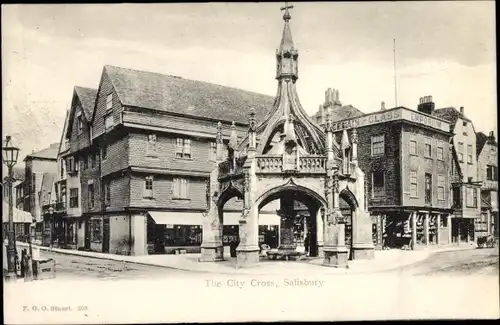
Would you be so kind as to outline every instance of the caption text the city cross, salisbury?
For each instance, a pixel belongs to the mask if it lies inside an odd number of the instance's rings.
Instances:
[[[280,280],[258,280],[260,279],[243,280],[232,278],[225,280],[221,280],[207,279],[204,281],[206,287],[215,288],[237,288],[242,289],[247,287],[258,288],[268,288],[291,287],[322,287],[324,283],[324,280],[313,280],[302,278],[287,278]]]

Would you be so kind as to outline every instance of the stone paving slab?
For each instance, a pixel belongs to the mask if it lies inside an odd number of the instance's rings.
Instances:
[[[379,272],[393,269],[422,261],[433,253],[441,251],[476,248],[472,245],[449,246],[443,247],[433,247],[413,251],[391,250],[375,251],[375,259],[349,261],[348,268],[342,268],[326,267],[322,265],[322,259],[311,259],[294,262],[261,260],[258,266],[241,269],[237,269],[235,259],[230,258],[216,263],[206,262],[197,262],[201,254],[167,255],[125,256],[121,255],[47,247],[32,245],[33,249],[44,251],[50,251],[58,253],[72,255],[111,260],[144,265],[169,268],[194,272],[222,274],[254,274],[258,275],[283,274],[346,274]],[[27,246],[27,243],[17,242],[18,246]],[[44,253],[40,253],[41,259]]]

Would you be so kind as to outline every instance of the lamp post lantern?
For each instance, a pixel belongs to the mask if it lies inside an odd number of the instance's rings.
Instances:
[[[17,277],[15,268],[15,257],[16,253],[15,248],[15,241],[13,215],[13,177],[13,167],[17,162],[19,150],[12,142],[10,136],[6,136],[5,141],[2,148],[3,154],[3,163],[7,166],[8,170],[7,184],[8,192],[8,215],[9,219],[8,236],[7,254],[8,262],[8,267],[7,280],[11,280]]]

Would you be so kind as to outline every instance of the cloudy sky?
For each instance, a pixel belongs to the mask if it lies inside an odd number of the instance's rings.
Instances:
[[[21,156],[60,140],[66,110],[69,106],[74,85],[97,88],[103,65],[107,64],[175,75],[244,89],[271,95],[276,94],[275,67],[275,52],[280,40],[283,25],[282,14],[279,9],[282,3],[211,3],[213,4],[13,5],[2,5],[2,53],[3,133],[11,135],[22,150]],[[294,3],[291,24],[293,38],[299,50],[299,77],[297,87],[302,104],[309,114],[314,114],[324,99],[324,90],[329,87],[339,89],[341,103],[352,105],[365,112],[379,110],[381,100],[389,107],[394,107],[393,42],[395,37],[397,52],[398,105],[415,108],[421,96],[432,95],[437,107],[464,106],[466,114],[473,120],[477,131],[487,132],[496,128],[495,22],[493,1],[455,2],[438,2]]]

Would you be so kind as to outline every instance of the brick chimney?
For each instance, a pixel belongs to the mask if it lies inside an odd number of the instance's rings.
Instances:
[[[420,97],[419,101],[419,105],[417,106],[417,110],[420,112],[431,115],[433,112],[435,107],[435,103],[433,101],[432,96],[423,96],[425,97]]]
[[[331,106],[341,106],[341,104],[339,100],[339,91],[335,89],[331,88],[328,88],[325,92],[325,99],[324,106],[325,108]]]
[[[464,107],[462,107],[464,106],[460,107],[460,112],[463,116],[464,112]]]
[[[383,100],[381,103],[381,109],[382,111],[386,109],[385,104],[385,103]]]
[[[489,138],[494,141],[495,141],[495,138],[494,131],[490,131],[489,134]]]

